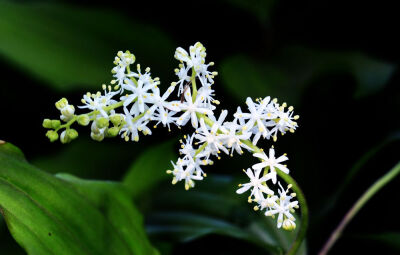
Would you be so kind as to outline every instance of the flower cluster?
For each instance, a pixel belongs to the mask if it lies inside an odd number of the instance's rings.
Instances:
[[[286,103],[279,104],[277,100],[269,97],[246,100],[247,109],[243,111],[239,106],[230,121],[226,121],[228,110],[222,110],[218,117],[214,115],[215,107],[221,103],[215,99],[213,87],[216,72],[208,70],[214,63],[206,63],[206,48],[199,42],[189,48],[189,52],[180,47],[176,49],[175,57],[180,63],[175,72],[178,81],[172,83],[163,94],[160,90],[160,78],[153,78],[148,67],[143,71],[138,63],[134,68],[135,56],[128,51],[124,52],[120,51],[115,58],[112,70],[113,78],[108,85],[102,85],[102,91],[84,94],[80,105],[76,107],[89,111],[79,115],[75,115],[75,107],[64,98],[56,103],[56,107],[61,113],[60,120],[44,119],[43,126],[49,129],[46,135],[52,141],[60,140],[64,144],[78,137],[78,132],[70,126],[76,122],[83,126],[91,125],[91,137],[95,140],[100,141],[107,137],[119,136],[127,141],[139,141],[140,134],[152,135],[151,125],[154,129],[159,123],[170,130],[173,125],[180,127],[190,123],[194,130],[192,134],[183,136],[185,140],[181,140],[180,157],[176,162],[172,162],[172,170],[166,171],[173,176],[172,184],[183,181],[186,190],[195,186],[195,182],[205,178],[204,166],[213,164],[213,158],[220,159],[223,153],[232,156],[235,152],[239,154],[248,151],[261,161],[245,171],[250,180],[249,183],[239,185],[238,194],[250,191],[249,201],[258,203],[254,209],[266,210],[265,215],[270,216],[278,215],[277,226],[289,230],[295,228],[295,219],[292,214],[294,209],[298,208],[297,201],[289,201],[295,197],[295,193],[287,195],[290,185],[285,191],[281,185],[276,196],[271,184],[277,184],[277,173],[289,174],[288,166],[281,164],[288,159],[286,155],[275,157],[275,149],[271,147],[267,156],[257,145],[261,138],[276,142],[279,133],[283,135],[287,132],[294,132],[297,127],[296,121],[299,117],[293,113],[293,107],[287,107]],[[168,100],[176,88],[179,97],[174,100]]]

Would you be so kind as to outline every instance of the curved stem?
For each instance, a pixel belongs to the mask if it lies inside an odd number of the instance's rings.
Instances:
[[[291,176],[286,174],[278,169],[277,173],[286,183],[291,184],[292,184],[292,189],[296,194],[297,199],[300,205],[301,217],[300,226],[296,238],[292,244],[290,249],[289,250],[286,254],[288,255],[292,255],[296,254],[302,243],[305,238],[307,232],[308,226],[308,218],[309,220],[308,212],[308,208],[306,200],[304,194],[297,183]]]
[[[400,173],[400,161],[387,173],[378,180],[363,194],[346,214],[340,223],[332,233],[328,240],[323,247],[319,253],[319,255],[326,255],[331,248],[338,239],[346,226],[371,197],[376,193],[389,182]]]

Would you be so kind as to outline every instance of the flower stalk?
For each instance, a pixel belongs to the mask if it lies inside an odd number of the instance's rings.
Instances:
[[[340,237],[343,232],[345,228],[354,217],[367,202],[382,188],[386,185],[397,176],[400,172],[400,161],[392,169],[379,179],[369,188],[365,192],[356,202],[346,214],[339,224],[331,234],[329,238],[319,253],[319,255],[326,255],[332,247]]]

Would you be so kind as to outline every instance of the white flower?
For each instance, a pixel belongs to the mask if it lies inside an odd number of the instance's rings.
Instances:
[[[262,199],[264,199],[263,193],[270,195],[273,195],[274,193],[266,184],[262,184],[268,180],[268,176],[264,176],[260,177],[260,175],[262,171],[261,170],[257,170],[253,171],[250,167],[245,172],[250,179],[250,183],[240,184],[239,186],[240,188],[236,191],[239,195],[251,189],[251,193],[250,197],[254,197],[256,201],[258,201]]]
[[[184,94],[185,102],[179,104],[181,110],[186,112],[178,118],[177,123],[180,126],[184,125],[189,121],[187,120],[191,119],[191,123],[194,128],[198,128],[198,118],[196,114],[197,113],[205,114],[210,115],[208,116],[213,115],[213,112],[209,109],[208,109],[201,107],[201,106],[203,102],[204,98],[202,100],[201,96],[197,96],[196,100],[193,103],[193,100],[190,88],[188,88]]]
[[[176,76],[177,74],[179,81],[178,79],[177,85],[178,83],[178,95],[179,97],[182,92],[183,94],[183,86],[185,82],[189,82],[191,77],[188,75],[189,67],[186,67],[183,63],[179,65],[180,69],[176,68],[175,71]]]
[[[112,99],[112,98],[116,93],[117,92],[112,92],[111,93],[110,88],[108,92],[107,91],[104,84],[103,89],[104,87],[104,95],[101,95],[100,91],[95,94],[88,93],[84,95],[82,100],[80,101],[85,105],[81,106],[77,106],[82,109],[87,108],[93,111],[99,111],[102,116],[106,118],[108,118],[108,113],[103,109],[107,106],[117,103],[117,101]]]
[[[148,91],[154,88],[158,85],[158,82],[147,82],[146,79],[138,78],[136,85],[135,82],[129,79],[125,80],[125,84],[123,86],[124,89],[132,92],[132,94],[127,94],[126,96],[122,96],[121,99],[125,102],[123,103],[124,107],[126,107],[135,100],[137,101],[138,109],[141,114],[145,111],[145,103],[151,102],[149,98],[151,93],[152,92]],[[131,114],[135,114],[135,109],[133,106],[130,111]]]
[[[213,83],[214,85],[214,80],[213,80],[218,73],[216,72],[212,72],[207,70],[209,66],[213,66],[214,64],[214,62],[210,62],[209,64],[204,64],[200,65],[196,72],[199,79],[203,87],[210,87]]]
[[[257,130],[260,135],[262,134],[265,138],[268,134],[268,130],[265,125],[264,120],[269,117],[264,112],[268,103],[270,99],[271,98],[267,97],[263,100],[261,102],[259,105],[255,105],[251,98],[248,97],[246,100],[246,103],[250,112],[251,113],[242,113],[242,118],[248,119],[248,121],[246,124],[243,129],[246,130],[252,129],[255,125],[257,126],[258,130]],[[253,144],[255,144],[254,141]]]
[[[195,184],[193,180],[202,180],[203,178],[202,176],[195,173],[195,165],[191,163],[192,162],[186,160],[178,159],[176,165],[172,162],[171,162],[174,168],[173,170],[168,170],[167,173],[169,174],[173,174],[174,176],[171,184],[175,184],[179,181],[185,180],[185,189],[187,190],[190,188],[194,187]]]
[[[188,160],[193,159],[194,156],[196,151],[193,146],[194,135],[190,136],[191,135],[185,135],[184,137],[185,141],[180,140],[181,145],[181,149],[179,151],[181,155],[185,155],[183,157],[184,160]]]
[[[281,189],[278,191],[280,196],[279,197],[279,198],[274,201],[272,206],[270,206],[270,209],[266,211],[265,215],[267,216],[271,216],[277,214],[278,214],[277,225],[278,229],[279,228],[283,226],[287,230],[291,230],[295,228],[295,218],[292,214],[293,211],[294,213],[294,208],[298,208],[298,201],[292,201],[294,202],[289,201],[295,196],[295,193],[288,195],[287,194],[291,186],[290,184],[286,190],[284,190],[280,184],[281,183],[278,183]]]
[[[161,97],[160,95],[160,91],[157,87],[153,89],[154,92],[149,94],[149,96],[148,103],[153,104],[149,109],[149,114],[152,114],[157,110],[159,114],[163,115],[165,113],[166,109],[168,109],[175,112],[180,111],[180,108],[178,102],[170,102],[166,101],[169,96],[173,91],[175,88],[175,86],[171,85]]]
[[[215,65],[212,61],[208,64],[205,64],[206,50],[204,46],[198,42],[194,45],[189,47],[189,54],[187,51],[180,47],[177,48],[175,54],[175,58],[180,61],[181,61],[182,65],[179,70],[175,70],[175,72],[179,78],[180,87],[185,80],[188,81],[189,76],[187,73],[189,69],[193,68],[197,77],[198,77],[202,86],[211,86],[214,82],[213,78],[217,75],[217,72],[208,71],[208,67]],[[185,68],[184,62],[187,66]]]
[[[278,131],[284,134],[288,131],[292,132],[293,133],[297,127],[298,126],[296,122],[294,120],[300,119],[298,115],[293,116],[293,108],[291,105],[285,113],[285,109],[286,105],[285,103],[278,109],[277,114],[277,121],[273,121],[275,122],[273,123],[275,127],[270,131],[270,134],[273,134],[275,138],[276,137]]]
[[[199,140],[199,143],[207,143],[207,145],[206,149],[208,149],[210,153],[220,153],[220,150],[224,151],[227,155],[229,152],[225,146],[217,133],[218,128],[219,124],[216,122],[214,122],[213,126],[210,131],[209,128],[205,123],[203,118],[200,119],[200,120],[200,126],[197,130],[196,133],[195,138]],[[222,113],[221,116],[223,115]]]
[[[115,80],[112,81],[112,84],[118,82],[118,86],[124,84],[125,79],[132,76],[133,73],[126,74],[126,71],[127,67],[135,62],[135,56],[128,51],[127,50],[124,54],[122,51],[119,51],[116,56],[114,62],[115,66],[112,70],[113,75],[115,79]]]
[[[171,111],[166,110],[162,113],[156,112],[149,118],[153,121],[157,121],[157,123],[153,126],[157,128],[158,124],[162,123],[164,127],[167,126],[169,131],[171,131],[170,125],[173,124],[175,124],[176,126],[177,117],[173,116],[177,113],[173,111]]]
[[[217,101],[215,101],[213,97],[215,96],[214,91],[210,86],[202,86],[198,91],[198,96],[202,98],[203,104],[204,107],[209,109],[213,111],[215,108],[216,107],[211,104],[212,102],[216,103],[214,102],[220,103]]]
[[[289,173],[289,170],[285,165],[279,164],[289,159],[284,155],[283,155],[277,158],[275,158],[275,152],[273,148],[269,148],[269,158],[264,152],[262,153],[255,153],[252,155],[259,158],[263,161],[260,163],[256,163],[258,164],[253,165],[253,169],[258,170],[260,170],[266,167],[269,167],[270,172],[268,174],[273,183],[275,184],[277,179],[276,178],[276,172],[275,168],[276,168],[287,174]]]
[[[224,127],[229,131],[225,134],[221,134],[220,137],[224,142],[228,148],[231,148],[231,152],[230,154],[232,157],[234,149],[238,154],[242,154],[243,152],[242,148],[244,148],[249,151],[252,151],[252,149],[240,141],[242,140],[246,140],[250,138],[251,134],[251,133],[244,131],[241,133],[238,132],[240,131],[242,126],[237,124],[237,119],[235,118],[236,119],[232,122],[228,122],[224,123]]]
[[[149,121],[144,118],[145,117],[141,118],[134,120],[134,119],[127,110],[128,109],[124,108],[125,116],[125,120],[126,124],[122,127],[119,133],[123,135],[120,136],[123,137],[127,142],[130,139],[137,142],[139,139],[139,133],[137,132],[143,132],[143,134],[148,135],[146,134],[151,134],[151,130],[146,126]],[[130,134],[131,138],[128,138]]]
[[[276,195],[272,195],[274,196],[269,196],[266,198],[262,199],[258,201],[258,206],[260,210],[269,209],[273,207],[275,203],[278,198]]]
[[[187,64],[188,68],[190,68],[194,67],[194,68],[197,74],[203,64],[204,64],[206,55],[205,49],[203,45],[201,43],[197,42],[194,46],[190,46],[189,48],[190,56],[187,52],[187,51],[180,47],[177,48],[175,54],[175,58],[178,60]]]

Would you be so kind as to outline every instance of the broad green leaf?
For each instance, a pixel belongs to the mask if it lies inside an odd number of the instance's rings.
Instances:
[[[229,58],[223,61],[220,69],[222,84],[226,87],[227,91],[237,98],[242,101],[248,96],[255,97],[261,97],[269,95],[278,98],[291,104],[298,104],[305,87],[310,84],[312,80],[321,75],[333,73],[347,73],[354,77],[357,87],[355,93],[355,97],[360,97],[370,95],[383,87],[388,81],[392,75],[395,69],[394,65],[381,61],[376,60],[358,52],[330,51],[314,50],[298,47],[289,47],[276,54],[277,55],[266,62],[258,61],[243,55],[237,55]]]
[[[40,156],[32,160],[32,164],[41,169],[53,174],[62,172],[72,174],[84,178],[88,178],[107,179],[114,178],[119,175],[122,176],[124,171],[131,162],[135,160],[139,149],[145,149],[148,147],[130,143],[123,143],[119,141],[114,142],[109,140],[100,143],[87,138],[81,138],[66,146],[62,147],[60,151]]]
[[[147,239],[142,226],[143,220],[136,208],[132,204],[128,195],[122,185],[113,182],[85,181],[69,176],[56,177],[37,169],[19,156],[15,157],[15,147],[7,143],[0,146],[0,210],[14,239],[25,249],[28,254],[123,254],[157,254]]]
[[[232,178],[225,176],[219,176],[214,174],[198,184],[191,191],[186,191],[178,184],[174,188],[169,184],[151,195],[152,197],[151,205],[149,205],[147,217],[148,221],[147,226],[148,233],[161,239],[164,238],[184,242],[191,241],[209,234],[218,234],[248,241],[264,248],[275,254],[279,254],[290,247],[291,243],[295,236],[296,232],[289,232],[276,228],[276,221],[264,216],[261,212],[255,212],[252,210],[253,206],[248,204],[245,196],[240,197],[235,191],[238,182]],[[305,248],[304,246],[299,254],[305,254]]]
[[[71,5],[55,3],[20,3],[0,1],[0,54],[47,84],[60,91],[68,91],[81,88],[90,89],[99,89],[101,84],[111,81],[111,70],[114,58],[118,50],[129,50],[135,54],[138,62],[153,67],[155,76],[162,76],[161,70],[170,70],[173,66],[167,64],[173,62],[174,46],[169,37],[152,26],[135,23],[123,14],[103,9],[89,9]],[[133,16],[136,12],[141,10],[132,10]]]
[[[166,173],[166,170],[171,167],[171,161],[176,161],[176,150],[174,147],[175,139],[173,139],[158,145],[156,145],[144,151],[134,162],[129,169],[123,180],[123,184],[127,187],[133,197],[138,197],[142,193],[149,190],[150,188],[169,177]]]

